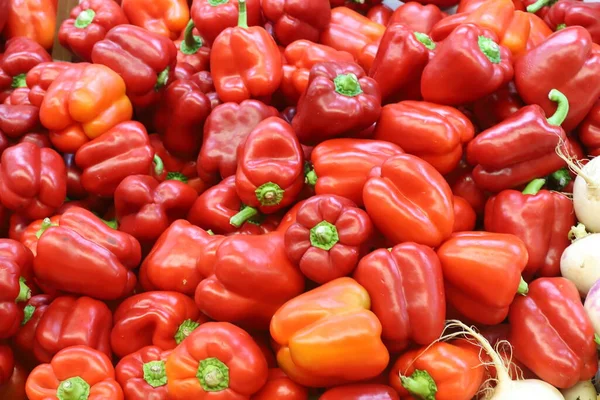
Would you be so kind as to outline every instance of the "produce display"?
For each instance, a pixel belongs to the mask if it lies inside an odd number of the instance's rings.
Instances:
[[[404,3],[373,0],[0,0],[0,400],[600,400],[600,160],[600,46],[600,3],[575,0],[416,0]]]

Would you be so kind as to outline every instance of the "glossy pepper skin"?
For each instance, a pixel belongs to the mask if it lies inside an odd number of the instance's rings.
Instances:
[[[176,291],[188,295],[193,294],[198,284],[203,277],[196,268],[196,261],[203,253],[204,246],[214,238],[203,230],[191,224],[185,220],[177,220],[171,224],[167,230],[161,235],[149,254],[144,260],[139,271],[139,277],[142,287],[147,291],[155,290]]]
[[[62,46],[69,50],[82,60],[89,62],[91,61],[91,55],[93,46],[99,41],[104,39],[108,31],[118,25],[127,24],[128,21],[122,8],[115,1],[109,0],[83,0],[71,10],[69,17],[62,22],[58,34],[58,38]]]
[[[324,141],[315,147],[311,155],[311,160],[316,177],[311,173],[307,176],[309,183],[314,185],[316,194],[332,194],[348,198],[359,206],[363,206],[363,188],[369,177],[371,170],[375,167],[379,167],[389,158],[403,153],[402,149],[395,144],[383,141],[364,139],[341,138]]]
[[[262,0],[261,5],[265,18],[269,21],[273,23],[274,36],[279,44],[286,46],[297,40],[304,39],[317,43],[321,32],[326,29],[331,19],[331,8],[328,0],[312,0],[308,1],[288,0]]]
[[[381,97],[379,87],[376,81],[368,77],[359,65],[353,63],[337,62],[324,62],[314,65],[311,69],[307,88],[298,101],[297,111],[292,121],[292,125],[302,144],[313,145],[338,136],[356,134],[370,126],[377,120],[381,111]],[[318,114],[320,118],[313,118]]]
[[[40,232],[40,237],[37,246],[37,255],[34,261],[34,270],[36,278],[52,288],[104,300],[113,300],[128,294],[132,291],[136,283],[136,276],[131,270],[139,264],[141,253],[139,243],[130,235],[114,230],[89,211],[78,207],[74,207],[63,213],[58,226],[44,226]]]
[[[320,38],[320,42],[325,45],[341,51],[345,51],[351,54],[362,68],[368,71],[371,67],[377,51],[378,44],[385,31],[385,26],[371,21],[366,17],[359,13],[347,7],[335,7],[331,13],[331,20],[327,29],[323,31]]]
[[[239,8],[237,0],[194,0],[191,9],[191,16],[198,31],[203,39],[204,39],[210,44],[214,42],[218,35],[226,29],[234,27],[238,25]],[[261,24],[261,9],[260,0],[246,0],[247,10],[247,22],[248,26],[256,26]]]
[[[169,38],[174,39],[184,30],[190,18],[189,8],[186,0],[163,0],[159,1],[145,0],[121,0],[121,6],[125,15],[130,22],[132,24],[142,28],[147,31]]]
[[[0,387],[7,383],[11,377],[13,373],[15,366],[15,361],[12,348],[6,344],[0,344]]]
[[[257,392],[267,380],[268,370],[266,360],[260,349],[249,334],[237,326],[224,322],[209,322],[199,327],[179,346],[171,353],[166,362],[168,392],[173,400],[182,400],[194,398],[207,398],[215,395],[225,399],[249,399],[251,395]]]
[[[112,325],[112,314],[106,303],[87,297],[62,296],[53,300],[47,308],[40,319],[35,332],[34,353],[38,361],[44,363],[50,362],[54,355],[66,347],[81,345],[100,351],[110,357],[111,353],[110,338],[110,329]]]
[[[126,24],[113,27],[106,35],[105,38],[94,45],[91,56],[93,63],[105,65],[120,75],[123,79],[127,88],[127,95],[135,106],[146,106],[156,102],[164,88],[173,79],[176,62],[177,51],[173,42],[169,38],[133,25]]]
[[[101,135],[119,123],[130,120],[132,116],[132,105],[126,94],[125,82],[118,74],[106,66],[97,64],[80,63],[72,64],[56,77],[47,90],[40,107],[40,121],[50,132],[50,138],[55,148],[61,152],[74,153],[85,143]]]
[[[116,189],[123,179],[129,176],[139,174],[149,174],[154,158],[154,150],[151,145],[147,132],[143,125],[136,121],[128,121],[117,125],[99,137],[85,144],[78,149],[75,156],[75,161],[78,167],[82,169],[81,184],[91,194],[108,197],[113,196]],[[161,167],[157,164],[156,169]]]
[[[151,291],[132,296],[123,301],[116,310],[114,316],[114,326],[110,334],[110,341],[113,351],[120,358],[139,350],[146,346],[156,346],[163,350],[172,350],[179,344],[196,328],[207,319],[200,316],[200,312],[191,298],[181,293],[170,291]]]
[[[38,64],[29,71],[26,76],[26,84],[29,90],[28,95],[28,99],[31,104],[39,108],[43,101],[48,88],[61,73],[72,66],[72,63],[58,61],[56,62],[46,62]]]
[[[600,101],[597,101],[584,120],[578,128],[578,137],[587,150],[587,154],[594,156],[600,155]]]
[[[444,18],[444,14],[437,5],[433,4],[424,5],[418,2],[411,1],[403,4],[394,11],[388,22],[388,26],[394,23],[401,23],[414,32],[429,34],[435,24]]]
[[[263,329],[267,327],[273,315],[282,304],[304,292],[304,278],[298,269],[286,257],[283,234],[276,232],[263,235],[237,235],[215,239],[204,248],[203,255],[197,259],[198,274],[205,277],[196,288],[195,295],[196,306],[213,320],[232,322],[243,326]],[[236,277],[240,276],[253,277],[242,282]],[[267,270],[264,265],[270,265]]]
[[[332,281],[300,295],[284,304],[272,318],[270,328],[271,336],[278,345],[277,360],[280,367],[288,376],[296,382],[309,387],[332,386],[375,377],[385,369],[389,360],[389,354],[381,340],[381,324],[375,315],[369,310],[370,304],[369,294],[364,288],[351,278],[344,277]],[[345,329],[345,335],[333,335],[341,329]]]
[[[474,101],[495,91],[510,81],[513,76],[512,58],[508,49],[503,46],[497,44],[495,36],[490,32],[473,24],[466,24],[458,27],[437,47],[435,55],[424,69],[421,82],[421,92],[425,100],[436,103],[450,105],[458,105]],[[464,59],[461,63],[449,68],[447,64],[447,59]]]
[[[22,137],[26,134],[34,130],[39,129],[39,109],[34,106],[25,104],[23,105],[18,105],[0,104],[0,132],[5,135],[9,139],[18,139]]]
[[[239,18],[237,26],[225,29],[213,42],[210,60],[210,68],[216,91],[220,99],[224,102],[240,102],[251,98],[270,97],[279,87],[282,77],[282,57],[275,41],[263,27],[248,25],[245,0],[239,1]]]
[[[143,243],[154,243],[163,232],[177,219],[184,219],[198,196],[196,190],[182,181],[170,179],[160,183],[153,177],[146,175],[131,175],[123,180],[116,189],[114,193],[114,199],[116,218],[119,224],[119,230],[130,234]]]
[[[129,400],[162,400],[168,398],[167,381],[165,366],[166,359],[170,355],[171,351],[163,351],[160,347],[154,346],[147,346],[122,358],[116,366],[115,371],[116,379],[123,390],[125,398]]]
[[[553,100],[559,103],[560,107],[553,116],[546,118],[543,109],[537,105],[530,105],[523,108],[502,122],[480,133],[468,144],[466,153],[468,163],[475,166],[472,177],[479,188],[493,192],[497,192],[525,184],[538,177],[550,174],[564,166],[564,161],[556,154],[555,149],[559,143],[565,142],[569,152],[573,151],[567,140],[564,130],[560,126],[569,108],[570,101],[559,92],[553,91],[551,95]]]
[[[8,13],[11,5],[9,0],[3,0],[1,1],[0,2],[0,32],[2,31],[7,21],[8,17]]]
[[[598,361],[594,339],[594,330],[581,302],[580,296],[574,284],[565,278],[539,278],[530,284],[528,296],[516,298],[509,313],[510,330],[508,338],[513,346],[514,356],[541,379],[559,388],[567,388],[582,380],[586,380],[593,376],[597,368]]]
[[[574,26],[559,30],[537,47],[531,50],[515,62],[515,84],[520,95],[527,104],[538,104],[548,114],[553,113],[557,107],[547,96],[551,89],[557,89],[569,98],[570,106],[568,114],[562,125],[566,132],[571,131],[584,119],[600,95],[600,47],[592,42],[591,36],[584,27]],[[563,66],[559,72],[554,66],[559,64]]]
[[[403,354],[395,361],[389,374],[390,384],[397,392],[402,400],[417,398],[434,398],[438,400],[470,400],[478,391],[485,378],[485,369],[480,360],[479,347],[460,347],[457,343],[437,342],[430,346],[411,350]]]
[[[3,34],[7,38],[18,37],[22,36],[27,37],[38,43],[46,49],[50,49],[53,43],[56,23],[57,2],[53,0],[26,0],[22,1],[9,1],[9,5],[7,19]]]
[[[193,80],[180,79],[170,83],[163,95],[159,106],[154,116],[154,125],[161,136],[165,148],[171,153],[186,159],[192,159],[198,155],[202,141],[202,134],[205,122],[212,110],[210,100]]]
[[[374,131],[374,139],[395,143],[408,153],[417,156],[430,164],[443,175],[452,171],[458,166],[463,154],[463,146],[473,139],[475,129],[472,123],[465,115],[455,108],[427,102],[409,101],[404,101],[384,106]]]
[[[399,400],[398,394],[396,392],[392,387],[380,384],[355,384],[351,385],[346,385],[340,386],[327,390],[318,400],[342,400],[346,399],[363,400],[373,399],[390,400]]]
[[[354,58],[351,54],[345,51],[340,51],[328,46],[312,42],[308,40],[297,40],[286,47],[283,53],[285,60],[283,67],[283,77],[280,89],[284,95],[289,104],[296,104],[308,86],[310,70],[316,64],[322,62],[353,62]]]
[[[552,30],[559,30],[559,27],[576,25],[584,27],[590,34],[593,42],[600,45],[600,6],[596,3],[585,3],[581,1],[571,0],[566,1],[562,1],[551,6],[545,15],[544,20]]]
[[[460,232],[453,235],[436,250],[441,263],[444,276],[447,302],[463,315],[473,321],[487,325],[494,325],[503,321],[508,314],[510,305],[517,293],[521,295],[527,294],[527,285],[522,279],[521,275],[528,262],[527,248],[521,239],[511,234],[483,232]],[[490,291],[490,286],[496,289]]]
[[[184,68],[187,73],[195,73],[208,70],[210,61],[210,48],[207,44],[205,39],[198,35],[194,34],[196,29],[192,19],[191,19],[177,41],[176,39],[174,43],[177,49],[177,63],[175,73],[176,78],[183,78],[178,72],[178,69]]]
[[[122,389],[115,380],[115,374],[113,366],[109,358],[103,353],[86,346],[73,346],[59,351],[52,359],[50,363],[38,365],[30,374],[26,383],[26,392],[29,400],[39,400],[67,398],[74,396],[78,396],[92,400],[99,400],[103,399],[124,400]]]
[[[387,26],[388,23],[393,13],[393,10],[387,6],[383,4],[379,4],[370,8],[366,14],[367,18],[374,22],[378,23],[382,25]]]
[[[353,274],[353,278],[367,290],[371,298],[371,308],[382,324],[382,337],[388,348],[397,351],[402,351],[412,343],[427,345],[439,337],[444,328],[446,312],[446,303],[441,264],[435,252],[429,247],[410,242],[406,242],[389,249],[378,249],[362,258]],[[420,329],[411,329],[416,325]]]
[[[316,195],[305,201],[299,209],[296,216],[296,222],[289,227],[285,234],[286,254],[291,261],[296,264],[305,276],[315,282],[322,284],[343,276],[349,275],[357,265],[360,259],[366,252],[374,235],[373,225],[367,213],[356,206],[351,200],[335,195]]]
[[[363,189],[363,199],[366,209],[375,225],[385,236],[393,244],[409,241],[433,247],[439,246],[452,232],[454,217],[451,189],[442,176],[431,165],[417,157],[407,154],[402,154],[390,158],[382,164],[379,171],[373,171]],[[429,193],[425,198],[421,193]]]
[[[54,150],[47,148],[40,148],[33,143],[25,142],[11,147],[4,151],[0,159],[0,199],[4,207],[21,214],[30,219],[37,219],[49,216],[64,203],[66,195],[66,169],[62,157]]]
[[[26,303],[23,311],[23,315],[18,332],[12,338],[12,342],[16,351],[29,362],[30,361],[37,363],[39,361],[35,358],[34,351],[34,346],[36,346],[36,335],[37,327],[42,317],[50,304],[54,300],[53,296],[46,294],[32,296]]]
[[[523,192],[512,190],[506,190],[489,199],[486,205],[484,225],[486,231],[512,234],[522,239],[527,247],[529,259],[523,274],[527,280],[535,275],[552,276],[560,276],[560,259],[564,250],[570,243],[568,236],[571,227],[575,225],[575,217],[572,200],[557,192],[546,190],[540,190],[545,181],[544,179],[536,179],[529,184]]]
[[[3,55],[0,59],[0,92],[7,91],[27,86],[25,80],[27,72],[40,63],[53,61],[51,57],[45,49],[38,43],[26,37],[13,37],[6,42]]]
[[[473,105],[473,110],[474,121],[479,128],[483,130],[488,129],[503,121],[521,109],[525,104],[518,94],[512,80],[509,84],[493,93],[477,101]]]
[[[237,192],[241,200],[248,206],[248,210],[257,209],[264,213],[273,213],[292,204],[300,192],[304,184],[304,157],[302,148],[294,131],[290,125],[278,117],[271,117],[260,122],[248,136],[243,147],[240,151],[235,179]],[[245,221],[244,217],[240,214],[240,221]],[[237,226],[240,222],[236,220],[233,224]]]
[[[453,232],[472,231],[474,230],[477,222],[477,215],[475,211],[471,205],[467,200],[459,196],[455,195],[453,200],[454,206],[455,222],[453,228]]]
[[[400,97],[413,97],[417,99],[421,98],[420,87],[421,76],[424,68],[433,56],[436,45],[426,34],[415,32],[401,23],[391,23],[387,28],[383,36],[376,56],[368,75],[378,83],[384,102]]]
[[[250,400],[269,400],[273,399],[288,400],[308,400],[309,398],[308,390],[304,387],[294,382],[279,368],[269,368],[267,381],[261,389],[250,397]]]
[[[0,303],[2,310],[2,314],[0,317],[0,338],[4,339],[12,336],[19,330],[24,314],[22,308],[18,305],[28,300],[31,296],[31,291],[27,284],[26,278],[23,275],[24,269],[16,259],[12,257],[2,257],[0,260],[0,273],[2,293],[0,299]]]
[[[257,100],[245,100],[239,104],[231,102],[222,104],[214,108],[206,120],[204,127],[203,142],[197,161],[199,173],[218,174],[223,179],[235,174],[237,169],[238,152],[245,142],[248,135],[262,120],[279,115],[276,109]]]

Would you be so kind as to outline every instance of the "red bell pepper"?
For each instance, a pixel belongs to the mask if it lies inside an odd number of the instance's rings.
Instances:
[[[79,63],[70,65],[54,79],[44,96],[40,108],[40,121],[50,132],[50,138],[55,148],[62,152],[73,153],[80,147],[91,139],[98,137],[119,123],[130,120],[132,116],[132,105],[126,94],[126,87],[122,77],[106,66],[97,64]],[[32,100],[32,104],[37,104]]]
[[[375,129],[374,138],[380,140],[395,143],[408,153],[415,155],[429,163],[442,174],[447,174],[456,168],[463,155],[462,147],[474,137],[474,127],[470,120],[457,109],[426,102],[405,101],[384,106]]]
[[[349,135],[360,132],[373,124],[377,119],[381,111],[381,97],[379,87],[376,81],[366,76],[361,67],[353,63],[337,62],[323,62],[312,66],[307,88],[300,98],[297,108],[297,112],[292,121],[292,125],[300,141],[304,144],[313,145],[336,136]],[[319,114],[319,118],[313,117]]]
[[[473,176],[476,184],[482,189],[495,192],[525,184],[538,177],[547,175],[559,169],[565,165],[564,161],[556,154],[555,150],[558,144],[565,142],[569,153],[575,152],[567,141],[565,133],[560,126],[568,112],[570,101],[560,92],[552,90],[549,96],[560,105],[554,115],[546,119],[543,109],[537,105],[526,106],[502,122],[476,136],[468,145],[466,153],[469,164],[474,165]]]
[[[202,141],[202,133],[205,121],[211,112],[211,104],[209,99],[203,92],[198,85],[191,80],[181,79],[169,84],[154,115],[154,125],[161,136],[163,144],[170,153],[185,159],[194,159],[198,154]]]
[[[380,46],[371,68],[369,74],[379,85],[384,104],[399,97],[421,99],[420,83],[422,72],[429,61],[433,56],[436,45],[427,35],[419,32],[414,32],[401,23],[391,23],[387,28],[381,40]]]
[[[488,0],[461,0],[458,5],[456,13],[466,13],[471,12],[479,8],[483,4]],[[512,0],[514,8],[519,11],[524,11],[525,9],[523,2],[520,0]]]
[[[13,89],[21,88],[27,86],[25,80],[27,72],[40,63],[53,61],[51,57],[45,49],[41,45],[26,37],[14,37],[6,42],[3,55],[0,59],[0,92],[9,92]]]
[[[58,37],[60,44],[81,59],[90,62],[93,45],[99,41],[104,39],[107,33],[114,27],[120,25],[127,24],[128,21],[122,8],[115,1],[109,0],[83,0],[71,10],[70,17],[63,21],[58,32]]]
[[[167,377],[165,367],[165,362],[171,351],[164,351],[160,348],[156,346],[146,346],[137,351],[126,356],[121,359],[115,368],[116,379],[122,388],[126,399],[131,400],[163,400],[169,398],[167,388]]]
[[[15,361],[12,348],[6,344],[0,344],[0,387],[9,381],[13,373],[15,366]]]
[[[459,196],[454,195],[454,208],[455,220],[453,228],[453,233],[458,232],[469,231],[473,231],[475,228],[477,220],[477,215],[475,211],[469,202],[465,199]]]
[[[474,346],[468,347],[459,346],[457,342],[450,343],[442,342],[437,342],[429,346],[416,349],[406,352],[395,361],[390,372],[390,384],[403,399],[410,399],[417,398],[443,400],[471,400],[479,390],[485,376],[485,369],[480,359],[480,348]]]
[[[194,34],[195,26],[193,20],[190,20],[179,39],[174,41],[175,46],[177,49],[177,63],[175,73],[175,77],[178,79],[182,78],[178,74],[178,68],[186,68],[187,71],[195,73],[208,70],[210,61],[210,49],[207,45],[205,39],[198,35]]]
[[[311,155],[311,161],[314,169],[308,173],[306,178],[308,183],[314,185],[316,194],[333,194],[350,199],[359,206],[363,206],[363,188],[369,177],[371,170],[375,167],[379,167],[389,158],[403,153],[402,149],[393,143],[382,141],[363,139],[353,139],[345,138],[324,141],[315,147]]]
[[[551,89],[557,89],[569,99],[570,105],[567,116],[562,125],[566,132],[571,131],[584,119],[600,95],[600,46],[593,43],[590,34],[582,27],[574,26],[558,31],[537,47],[531,50],[515,62],[515,84],[520,95],[527,104],[536,104],[542,107],[546,113],[552,113],[557,109],[557,105],[547,96]],[[559,65],[563,66],[558,70],[554,66]]]
[[[0,159],[0,200],[6,208],[22,214],[28,218],[33,219],[43,218],[49,216],[64,203],[66,195],[66,171],[63,159],[56,151],[48,148],[41,148],[31,143],[21,143],[4,151]]]
[[[129,121],[118,124],[101,136],[85,144],[78,149],[75,156],[75,161],[78,167],[82,169],[81,181],[82,185],[89,193],[101,196],[113,196],[118,185],[128,176],[139,174],[149,174],[154,161],[154,167],[159,175],[164,167],[161,160],[156,157],[145,128],[140,122]]]
[[[23,267],[15,258],[4,254],[0,259],[0,278],[2,293],[0,300],[2,310],[2,314],[0,318],[0,339],[11,337],[17,332],[23,319],[23,309],[17,304],[27,301],[31,296],[31,289],[28,287],[26,278],[23,275],[24,272]],[[15,242],[14,246],[18,246],[18,242]],[[9,241],[6,245],[10,245]]]
[[[390,386],[379,384],[356,384],[352,385],[348,385],[340,386],[327,390],[318,400],[337,400],[354,399],[358,400],[367,399],[390,400],[400,400],[395,390]]]
[[[30,250],[34,257],[37,255],[37,244],[39,239],[37,236],[38,231],[41,229],[43,224],[47,223],[46,219],[39,219],[27,224],[23,230],[18,240],[26,247]],[[58,225],[60,219],[60,215],[58,214],[49,218],[49,222],[52,224]]]
[[[34,271],[37,279],[55,289],[105,300],[117,299],[130,293],[136,284],[136,276],[131,270],[139,265],[141,254],[140,245],[132,236],[112,229],[102,220],[87,210],[77,207],[73,207],[66,211],[59,220],[59,226],[54,226],[48,221],[38,233],[37,255],[34,261]]]
[[[120,358],[133,353],[147,346],[156,346],[163,350],[172,350],[195,330],[201,323],[206,322],[206,318],[201,316],[200,312],[191,298],[181,293],[169,291],[151,291],[132,296],[123,301],[116,310],[114,316],[114,326],[110,335],[110,341],[114,352]],[[138,335],[137,332],[143,332],[143,335]]]
[[[29,88],[25,87],[20,87],[13,90],[12,89],[0,94],[0,99],[5,96],[8,96],[3,100],[2,104],[11,105],[27,105],[31,104],[29,100]]]
[[[570,26],[578,25],[583,27],[589,32],[593,42],[600,45],[600,4],[596,3],[591,3],[574,0],[566,0],[551,6],[546,14],[544,19],[551,29],[556,30]]]
[[[436,4],[430,4],[424,5],[418,2],[410,1],[396,8],[391,17],[388,24],[400,23],[404,25],[409,29],[415,32],[429,34],[436,23],[443,19],[445,15]]]
[[[94,45],[91,55],[92,61],[96,64],[101,64],[107,66],[120,75],[123,79],[127,88],[127,95],[136,106],[147,106],[156,102],[163,90],[173,78],[176,61],[177,51],[174,44],[169,38],[136,26],[124,24],[116,26],[107,33],[104,39]]]
[[[245,100],[239,104],[233,103],[227,103],[217,106],[209,115],[204,126],[203,142],[197,162],[199,175],[206,174],[219,174],[223,179],[236,173],[237,167],[238,153],[252,130],[262,121],[270,117],[277,116],[278,113],[276,109],[256,100]]]
[[[421,82],[421,91],[425,100],[440,104],[457,105],[471,102],[492,93],[509,82],[513,76],[512,58],[509,50],[503,46],[497,44],[497,38],[489,31],[472,24],[465,24],[455,29],[437,48],[434,56],[424,69]],[[464,61],[449,67],[446,62],[450,59],[464,59]]]
[[[304,168],[303,151],[294,131],[288,123],[277,117],[271,117],[260,122],[248,136],[239,154],[238,165],[235,181],[237,193],[247,207],[232,219],[231,223],[235,226],[241,226],[243,222],[255,215],[257,210],[263,213],[271,214],[293,203],[304,185]]]
[[[595,103],[595,104],[579,127],[578,130],[578,137],[587,150],[587,154],[594,156],[600,155],[600,100]]]
[[[374,6],[369,9],[366,15],[368,19],[369,19],[373,22],[375,22],[385,26],[387,26],[390,19],[394,11],[394,10],[383,4],[379,4]]]
[[[353,62],[354,58],[351,54],[345,51],[339,51],[331,47],[305,40],[297,40],[286,47],[283,53],[285,60],[283,67],[283,77],[280,89],[284,95],[289,104],[297,104],[298,100],[308,87],[310,71],[315,64],[322,62]]]
[[[231,324],[222,322],[209,322],[199,327],[179,346],[173,351],[166,361],[168,395],[174,400],[182,400],[195,398],[218,397],[225,399],[248,399],[262,387],[267,380],[268,370],[266,361],[260,349],[249,334],[240,328]]]
[[[187,0],[163,0],[159,1],[153,0],[121,0],[121,6],[130,23],[141,28],[150,33],[173,39],[177,38],[180,33],[184,30],[190,18],[189,8]]]
[[[377,51],[378,44],[385,31],[385,26],[371,21],[366,17],[361,14],[346,7],[337,7],[332,10],[330,23],[327,29],[322,32],[320,39],[321,43],[337,50],[346,51],[352,55],[361,67],[368,71],[371,67]]]
[[[304,278],[298,269],[286,257],[283,234],[275,232],[262,235],[236,235],[213,241],[210,245],[205,247],[202,256],[198,258],[197,267],[200,275],[205,277],[196,288],[195,299],[197,306],[212,319],[230,322],[250,327],[263,329],[267,327],[274,313],[282,304],[303,292],[304,286]],[[252,276],[252,280],[240,280],[238,276]]]
[[[2,238],[0,241],[0,259],[6,259],[11,260],[16,263],[19,267],[20,274],[28,285],[33,286],[34,276],[32,266],[33,256],[29,250],[23,245],[15,240]]]
[[[214,42],[218,35],[226,29],[234,27],[238,25],[238,20],[239,12],[237,0],[196,0],[192,2],[191,12],[191,16],[196,27],[202,38],[210,44]],[[248,26],[256,26],[261,24],[261,6],[259,0],[246,0],[247,8],[247,22]]]
[[[18,139],[22,137],[26,134],[39,128],[39,108],[32,105],[16,105],[0,104],[0,131],[10,139]]]
[[[274,35],[280,45],[286,46],[297,40],[305,39],[314,42],[318,42],[321,32],[327,28],[331,19],[331,9],[328,0],[313,0],[300,2],[295,0],[263,0],[261,3],[262,10],[264,15],[267,20],[273,23]]]
[[[133,175],[124,179],[114,192],[114,200],[116,217],[119,224],[119,230],[128,233],[143,243],[153,244],[164,231],[177,219],[184,219],[197,198],[197,192],[191,187],[185,183],[175,179],[169,179],[161,183],[151,176],[143,175]]]
[[[575,225],[575,217],[572,200],[557,192],[546,190],[540,190],[545,183],[546,179],[535,179],[521,192],[514,190],[506,190],[489,199],[486,205],[485,218],[485,230],[490,232],[509,233],[521,238],[527,247],[529,257],[527,265],[523,273],[527,280],[535,275],[548,276],[560,276],[560,259],[564,250],[570,243],[568,236],[571,227]]]
[[[24,0],[22,1],[9,1],[9,5],[6,24],[2,33],[5,38],[9,39],[15,37],[26,37],[38,43],[46,49],[50,49],[53,45],[54,39],[57,9],[57,0]]]
[[[43,313],[36,327],[33,349],[35,356],[39,362],[45,363],[50,361],[57,352],[68,347],[82,345],[99,351],[111,357],[110,332],[112,324],[112,314],[106,303],[87,297],[62,296],[53,300]]]
[[[318,195],[307,199],[297,211],[296,220],[287,230],[285,234],[285,244],[287,256],[302,272],[309,279],[320,284],[325,283],[340,277],[349,275],[356,267],[360,259],[368,250],[374,235],[372,223],[367,213],[357,207],[351,200],[335,195]]]
[[[366,289],[371,296],[371,309],[382,323],[382,337],[388,348],[394,351],[402,351],[412,343],[428,345],[438,338],[444,329],[446,309],[442,271],[439,259],[433,250],[427,246],[406,242],[389,249],[378,249],[361,259],[353,275],[354,279]],[[416,325],[420,329],[411,329]]]
[[[267,381],[261,389],[250,397],[250,400],[270,400],[274,399],[289,400],[309,400],[308,390],[304,387],[296,383],[292,380],[279,368],[269,368]]]
[[[203,277],[196,267],[196,260],[203,255],[204,246],[215,238],[203,230],[184,220],[177,220],[161,235],[140,267],[139,276],[140,282],[145,291],[158,290],[175,291],[189,295],[193,294],[198,284]]]
[[[527,247],[518,237],[510,234],[483,232],[460,232],[452,235],[437,251],[441,263],[445,281],[446,297],[448,303],[464,316],[480,324],[493,325],[502,322],[508,314],[510,305],[517,293],[523,295],[527,293],[527,285],[521,275],[528,262]],[[495,287],[492,292],[489,287]]]
[[[38,64],[29,71],[26,76],[26,84],[29,90],[28,97],[31,104],[37,107],[41,107],[44,97],[49,87],[60,74],[71,67],[72,63],[56,61],[58,62],[46,62]]]
[[[30,370],[20,362],[16,361],[14,369],[10,378],[6,383],[0,386],[0,397],[13,400],[29,400],[25,392],[25,386]]]
[[[101,399],[124,400],[122,389],[114,379],[115,375],[113,366],[109,358],[103,353],[85,346],[72,346],[59,351],[48,364],[41,364],[34,369],[29,376],[26,383],[26,392],[29,400],[66,399],[83,399],[88,398],[92,400]]]
[[[528,12],[534,13],[541,18],[545,18],[548,14],[549,10],[557,3],[557,1],[549,0],[523,0],[523,4]],[[575,2],[582,2],[582,0],[568,0]],[[552,27],[550,28],[554,30],[559,30]]]
[[[509,340],[513,347],[514,356],[541,379],[559,388],[568,388],[580,381],[592,378],[598,367],[598,360],[593,327],[582,305],[579,293],[574,284],[565,278],[539,278],[530,284],[528,296],[516,298],[510,310],[509,317],[510,327]]]
[[[30,360],[36,364],[39,362],[34,355],[34,347],[36,343],[36,334],[37,328],[42,317],[53,299],[51,295],[44,294],[32,296],[28,301],[23,309],[23,317],[18,331],[12,339],[15,348],[18,353],[28,361]]]
[[[282,78],[282,57],[275,41],[264,28],[255,26],[248,26],[246,7],[246,0],[238,0],[239,8],[239,18],[237,26],[225,29],[215,40],[212,46],[210,68],[218,96],[224,102],[239,102],[252,98],[268,98],[278,89]]]
[[[10,9],[10,0],[0,0],[0,31],[1,33],[7,21],[8,17],[8,13]]]
[[[512,80],[508,85],[485,97],[476,101],[473,105],[473,113],[475,122],[479,128],[486,130],[498,124],[514,114],[525,105],[523,101],[518,94],[515,86]]]
[[[375,225],[392,244],[410,241],[434,247],[438,246],[451,235],[454,223],[453,200],[451,189],[444,179],[431,165],[417,157],[407,154],[402,154],[390,158],[382,164],[379,171],[373,171],[370,177],[364,186],[363,193],[364,204]],[[429,193],[424,198],[421,193]],[[410,181],[410,185],[405,184]]]

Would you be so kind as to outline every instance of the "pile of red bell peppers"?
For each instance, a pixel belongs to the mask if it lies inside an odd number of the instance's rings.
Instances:
[[[81,0],[64,21],[57,20],[57,0],[0,0],[0,371],[0,400],[121,400],[465,400],[490,398],[491,381],[502,376],[488,361],[499,354],[512,380],[533,379],[556,393],[556,399],[597,399],[591,381],[599,369],[593,319],[600,319],[600,310],[583,304],[593,281],[580,282],[561,270],[561,255],[580,234],[572,198],[575,161],[600,154],[600,3],[565,0],[419,0],[391,7],[374,0]],[[445,327],[458,321],[482,334],[479,344]],[[51,59],[52,45],[66,48],[74,57],[68,62]],[[480,344],[502,345],[487,359]]]

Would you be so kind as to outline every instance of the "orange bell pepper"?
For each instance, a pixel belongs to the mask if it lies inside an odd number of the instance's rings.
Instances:
[[[354,382],[375,377],[385,369],[389,361],[389,354],[381,339],[382,325],[375,315],[370,310],[370,297],[366,290],[353,279],[344,277],[329,282],[317,288],[307,292],[285,303],[273,316],[270,327],[271,336],[278,345],[277,360],[280,367],[293,381],[309,387],[321,387]]]
[[[9,5],[8,16],[5,28],[3,32],[4,36],[8,39],[19,36],[25,36],[37,42],[46,49],[50,49],[53,45],[56,22],[57,0],[20,0],[16,1],[9,1]]]
[[[128,20],[132,24],[163,36],[169,37],[173,40],[177,39],[188,23],[190,18],[190,14],[188,4],[186,0],[122,0],[121,6]]]
[[[130,120],[132,116],[132,105],[126,94],[126,87],[122,78],[108,67],[97,64],[81,63],[74,64],[59,75],[49,87],[40,108],[40,121],[50,132],[50,138],[55,148],[63,153],[74,153],[85,143],[99,136],[121,122]]]

